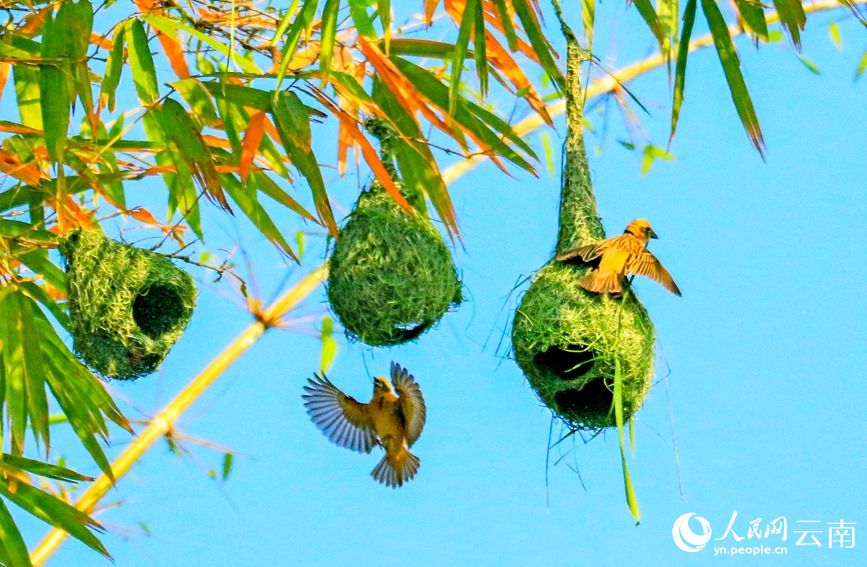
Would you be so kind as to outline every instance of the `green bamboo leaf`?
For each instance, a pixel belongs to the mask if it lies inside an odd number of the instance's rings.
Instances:
[[[146,106],[152,105],[159,97],[159,89],[155,66],[148,42],[148,38],[141,20],[135,18],[129,22],[129,34],[128,43],[129,63],[138,97],[141,103]]]
[[[487,95],[488,91],[488,67],[486,49],[486,43],[484,13],[484,9],[481,1],[477,1],[475,5],[474,32],[474,58],[477,76],[479,80],[480,91],[483,96]]]
[[[19,530],[4,501],[0,498],[0,557],[3,565],[19,567],[30,567],[31,563],[26,545]]]
[[[446,60],[453,59],[455,55],[455,44],[431,40],[420,39],[395,38],[391,40],[390,49],[390,55],[423,57],[428,58],[433,58]],[[474,56],[474,52],[468,50],[464,57]],[[381,43],[380,47],[384,47]]]
[[[549,175],[553,177],[556,173],[554,161],[553,149],[550,138],[547,131],[541,131],[540,138],[542,143],[545,162]]]
[[[275,183],[266,173],[259,171],[250,172],[248,183],[275,201],[287,208],[295,212],[304,218],[318,224],[319,220],[310,213],[299,203]]]
[[[324,373],[328,372],[333,364],[334,360],[336,356],[338,347],[337,343],[333,337],[334,323],[331,317],[325,316],[322,320],[322,328],[320,334],[320,338],[322,342],[322,347],[320,363],[320,371]]]
[[[234,458],[233,453],[226,453],[223,458],[222,471],[222,480],[227,480],[232,468]]]
[[[697,0],[688,0],[684,10],[683,21],[683,26],[678,46],[677,58],[675,72],[675,82],[673,92],[671,127],[669,141],[669,147],[674,137],[683,101],[685,85],[685,80],[689,46],[697,9]]]
[[[25,351],[25,346],[21,339],[21,333],[32,333],[32,329],[24,329],[20,305],[20,292],[13,286],[0,287],[0,319],[6,323],[0,327],[0,340],[3,344],[2,357],[4,372],[6,414],[9,418],[12,451],[18,455],[23,452],[28,416],[27,389],[27,365],[30,358]]]
[[[505,0],[493,0],[499,16],[499,20],[502,24],[509,49],[513,52],[518,49],[518,38]]]
[[[587,50],[592,52],[595,24],[596,0],[582,0],[582,18],[584,33],[587,43]],[[676,16],[676,9],[675,11],[675,18]]]
[[[619,357],[615,357],[615,374],[613,398],[615,418],[616,426],[617,426],[623,476],[627,503],[630,511],[638,524],[640,521],[640,512],[636,497],[629,472],[626,457],[626,448],[623,429],[624,425],[623,407],[622,376]]]
[[[340,5],[340,0],[326,0],[321,17],[321,28],[320,69],[324,76],[330,72],[335,43],[335,39],[337,27],[337,18]]]
[[[180,157],[185,160],[195,179],[208,197],[227,212],[232,212],[226,201],[217,171],[214,165],[212,155],[204,141],[198,128],[182,105],[175,100],[169,97],[162,103],[156,115],[164,133],[175,143],[180,151]]]
[[[734,46],[726,23],[717,5],[715,0],[702,0],[702,7],[711,32],[718,56],[722,65],[733,101],[740,119],[752,143],[759,153],[764,157],[764,141],[756,113],[740,69],[740,62]]]
[[[229,46],[221,42],[211,35],[206,34],[182,22],[150,13],[141,17],[143,20],[158,30],[168,34],[174,34],[180,32],[187,34],[199,40],[213,48],[213,49],[238,65],[243,72],[261,76],[262,72],[254,62],[237,53],[233,52]]]
[[[89,547],[107,557],[111,557],[103,545],[91,530],[104,531],[101,525],[84,513],[69,504],[50,494],[25,483],[18,483],[13,491],[6,482],[0,482],[0,494],[34,516],[53,526],[65,531]]]
[[[298,263],[298,259],[291,247],[266,211],[255,198],[255,193],[248,195],[237,178],[229,174],[223,174],[221,178],[226,191],[230,197],[263,235],[281,251]]]
[[[670,61],[671,57],[671,52],[678,34],[678,0],[658,0],[657,5],[657,13],[663,39],[661,47],[666,59]]]
[[[867,70],[867,50],[865,50],[856,69],[855,74],[855,81]]]
[[[664,53],[667,53],[664,49],[665,39],[659,19],[650,0],[633,0],[633,2],[640,15],[647,25],[657,40]]]
[[[61,162],[65,147],[70,119],[70,111],[73,100],[69,67],[69,40],[67,31],[59,20],[59,12],[57,18],[53,17],[49,11],[43,26],[42,58],[48,60],[58,60],[64,62],[40,66],[39,75],[39,87],[42,119],[46,146],[50,161]]]
[[[377,10],[383,29],[383,34],[385,45],[385,53],[390,53],[391,33],[391,4],[390,0],[377,0]]]
[[[517,15],[534,51],[539,58],[542,67],[554,83],[554,85],[558,92],[564,92],[566,88],[565,83],[565,79],[556,64],[552,55],[552,50],[544,35],[538,25],[533,15],[527,0],[512,0],[512,4],[516,14]]]
[[[735,0],[735,5],[742,20],[747,30],[760,39],[766,42],[769,40],[768,31],[763,5],[755,0]]]
[[[350,16],[359,35],[368,38],[375,38],[377,35],[372,18],[368,11],[368,6],[367,2],[359,2],[355,0],[350,0],[349,3]]]
[[[831,22],[828,28],[829,36],[836,49],[839,51],[842,51],[842,39],[839,27],[836,22]]]
[[[200,80],[193,78],[176,81],[169,84],[178,91],[193,111],[195,117],[200,128],[207,126],[214,127],[219,124],[219,120],[212,95]]]
[[[277,81],[275,92],[279,91],[294,55],[303,32],[310,29],[312,25],[316,9],[318,6],[318,0],[305,0],[300,12],[294,20],[286,35],[286,41],[281,52],[281,63],[276,77]]]
[[[275,31],[271,44],[272,47],[277,45],[279,38],[283,36],[288,28],[295,20],[296,11],[300,0],[292,0],[292,2],[285,12]]]
[[[533,166],[504,142],[501,136],[512,142],[534,159],[536,158],[535,154],[526,142],[517,135],[507,123],[492,113],[479,106],[461,98],[458,102],[453,114],[453,119],[500,155],[527,171],[535,173]],[[445,108],[448,104],[448,90],[431,72],[404,59],[392,57],[392,61],[398,68],[415,86],[422,93],[436,105]],[[488,126],[492,127],[496,132],[492,131]]]
[[[39,69],[24,65],[12,65],[12,71],[17,103],[21,122],[25,126],[39,130],[44,130],[41,105],[40,84],[41,73]]]
[[[474,24],[475,19],[474,16],[477,5],[480,0],[466,0],[465,7],[462,15],[457,38],[455,42],[455,49],[453,58],[451,64],[451,70],[448,103],[447,107],[449,114],[453,115],[456,109],[459,94],[461,85],[461,77],[470,37]]]
[[[284,91],[278,93],[270,108],[283,146],[293,164],[307,181],[313,195],[315,206],[320,219],[333,235],[337,236],[337,227],[316,157],[313,152],[310,125],[310,115],[308,109],[293,91]]]
[[[792,41],[796,49],[800,51],[801,47],[800,34],[800,30],[804,29],[806,22],[806,15],[800,0],[774,0],[773,3],[779,16],[780,22]]]
[[[69,318],[64,305],[60,305],[48,294],[44,288],[32,282],[19,282],[20,290],[31,299],[42,304],[67,331],[71,331],[71,326]]]
[[[391,120],[393,125],[402,135],[395,140],[393,151],[404,183],[409,186],[420,188],[428,197],[452,236],[458,233],[453,205],[435,159],[428,145],[420,141],[424,139],[418,125],[414,119],[397,100],[391,90],[378,80],[374,80],[372,95],[377,104]]]
[[[32,331],[35,327],[34,308],[40,314],[35,304],[22,294],[19,294],[19,315],[17,332],[20,333],[20,344],[23,350],[23,362],[20,369],[26,390],[27,410],[32,431],[37,442],[41,439],[45,447],[45,453],[48,453],[50,445],[48,415],[48,403],[45,391],[44,381],[44,371],[40,354],[41,346],[37,337]]]
[[[116,107],[116,91],[120,81],[124,64],[124,48],[127,25],[125,22],[117,25],[112,40],[112,48],[108,56],[104,76],[102,82],[100,98],[104,101],[110,111],[114,111]]]
[[[219,100],[226,100],[233,103],[265,111],[270,109],[273,92],[240,85],[209,81],[202,83],[209,93],[215,98]]]
[[[0,469],[4,469],[8,471],[26,471],[47,478],[68,482],[90,481],[94,478],[86,476],[64,467],[6,453],[0,454]]]
[[[802,55],[798,55],[799,61],[811,72],[818,75],[822,74],[820,70],[813,62]]]

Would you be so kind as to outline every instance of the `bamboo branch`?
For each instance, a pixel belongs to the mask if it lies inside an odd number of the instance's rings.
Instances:
[[[168,432],[179,417],[204,393],[223,372],[281,317],[292,309],[327,277],[327,267],[323,264],[265,310],[260,318],[243,332],[170,402],[112,464],[112,471],[118,480],[127,473],[135,462],[155,443]],[[665,60],[661,54],[656,54],[629,66],[617,73],[591,83],[587,89],[586,98],[590,99],[613,91],[617,85],[631,80],[664,64]],[[34,566],[42,566],[65,540],[68,533],[53,527],[30,555]],[[77,509],[90,513],[112,486],[106,475],[102,475],[84,492],[75,504]],[[484,160],[486,156],[478,155],[457,163],[443,172],[443,179],[448,184],[463,176]],[[535,114],[514,125],[514,129],[521,137],[533,132],[546,124]],[[835,0],[824,0],[803,6],[806,14],[844,7]],[[695,51],[712,44],[712,37],[708,35],[690,42],[689,51]],[[552,117],[562,115],[566,106],[565,99],[548,106],[548,112]],[[734,24],[728,27],[733,37],[743,34],[745,30]],[[766,21],[770,24],[780,21],[777,12],[766,14]],[[867,0],[854,0],[854,5],[867,5]]]
[[[112,469],[115,479],[120,480],[149,448],[170,431],[177,419],[207,390],[220,375],[282,317],[319,286],[327,276],[327,266],[323,264],[307,276],[262,312],[260,317],[248,327],[166,406],[151,420],[149,424],[121,454],[112,462]],[[104,473],[93,482],[75,503],[77,509],[89,514],[113,485]],[[31,561],[34,566],[41,566],[56,551],[69,534],[54,527],[31,553]]]
[[[626,67],[619,71],[592,82],[587,87],[585,101],[614,91],[618,85],[631,81],[649,71],[665,65],[667,61],[660,52]],[[486,155],[476,155],[450,166],[442,173],[446,185],[466,174],[486,159]],[[514,133],[523,138],[547,125],[536,112],[513,126]],[[846,7],[837,0],[822,0],[803,5],[804,13],[808,14]],[[709,34],[691,41],[689,45],[689,53],[713,45],[713,37]],[[566,99],[561,99],[547,106],[548,113],[552,119],[564,113],[566,109]],[[738,24],[732,24],[727,27],[732,37],[743,35],[746,31]],[[780,19],[776,11],[766,13],[766,21],[769,25],[778,23]],[[857,6],[867,5],[867,0],[853,0],[853,4]]]

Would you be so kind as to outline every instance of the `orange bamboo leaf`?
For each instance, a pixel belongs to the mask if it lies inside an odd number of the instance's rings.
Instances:
[[[377,45],[368,41],[359,35],[358,41],[359,47],[378,73],[378,76],[395,96],[399,102],[413,118],[418,126],[418,121],[414,111],[418,110],[433,125],[456,140],[466,152],[467,146],[462,137],[450,126],[441,120],[430,108],[425,99],[412,84],[397,68],[393,63],[382,54]]]
[[[17,179],[29,185],[37,186],[41,183],[42,177],[42,172],[38,167],[32,164],[25,164],[20,161],[17,156],[0,148],[0,171]]]
[[[484,19],[498,31],[502,34],[505,34],[505,29],[500,19],[499,14],[495,6],[488,0],[484,1]],[[535,62],[539,63],[538,56],[530,45],[525,41],[518,37],[517,46],[517,50],[525,55]]]
[[[128,210],[127,213],[135,219],[146,224],[158,227],[164,226],[146,209],[142,207],[137,207]]]
[[[107,36],[98,34],[92,31],[90,38],[90,43],[95,46],[107,51],[111,50],[113,46],[113,41]]]
[[[10,68],[11,70],[11,63],[0,63],[0,100],[2,100],[2,97],[5,86],[8,79]]]
[[[258,151],[264,132],[264,123],[266,115],[265,111],[257,111],[251,117],[248,125],[245,131],[241,149],[241,153],[239,163],[239,171],[242,182],[246,183],[249,170]]]
[[[23,18],[21,26],[15,31],[26,37],[34,36],[40,32],[47,15],[53,10],[53,6],[50,4],[38,12],[29,14]]]
[[[190,71],[184,56],[183,48],[177,38],[172,34],[166,33],[162,31],[157,31],[157,37],[163,48],[173,70],[180,79],[186,79],[190,77]]]
[[[344,121],[340,121],[338,133],[338,173],[341,177],[344,176],[346,168],[346,160],[348,149],[353,143],[351,134],[348,130],[352,127]]]
[[[495,39],[493,35],[486,31],[486,45],[488,61],[508,78],[518,91],[526,91],[524,97],[530,105],[545,121],[549,126],[554,125],[545,105],[534,86],[505,48]]]
[[[364,134],[359,131],[357,124],[350,115],[336,106],[318,91],[313,91],[316,98],[337,117],[345,128],[347,132],[360,147],[365,160],[383,187],[402,208],[409,212],[413,212],[412,207],[400,192],[381,160],[378,154]]]
[[[432,24],[433,18],[434,13],[439,3],[439,0],[425,0],[424,5],[424,18],[425,24],[429,26]]]

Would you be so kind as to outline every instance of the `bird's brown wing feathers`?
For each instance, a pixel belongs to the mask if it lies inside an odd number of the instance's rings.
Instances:
[[[581,246],[556,256],[557,261],[566,262],[578,259],[583,262],[590,262],[598,258],[610,244],[610,240],[604,240],[592,244]]]
[[[333,442],[339,446],[348,448],[358,452],[369,453],[377,442],[368,405],[360,403],[341,391],[324,376],[314,375],[304,387],[305,392],[303,396],[305,408],[315,425]]]
[[[420,388],[408,371],[392,361],[391,368],[391,377],[393,386],[399,398],[399,403],[406,420],[407,439],[408,445],[412,446],[422,432],[426,419],[426,406]]]
[[[662,265],[654,255],[646,250],[639,253],[632,254],[627,262],[625,271],[626,275],[640,275],[652,278],[674,294],[681,296],[681,292],[668,271]]]

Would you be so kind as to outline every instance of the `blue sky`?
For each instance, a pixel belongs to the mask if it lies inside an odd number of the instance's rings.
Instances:
[[[685,294],[679,299],[646,279],[636,286],[657,327],[657,382],[637,418],[637,453],[629,464],[643,517],[637,528],[625,504],[616,431],[553,449],[546,478],[546,448],[551,418],[499,341],[518,299],[514,284],[544,263],[554,248],[559,182],[542,167],[539,179],[518,172],[513,179],[485,164],[451,186],[465,245],[454,253],[469,300],[416,343],[378,351],[342,340],[330,378],[348,393],[362,399],[370,395],[369,374],[384,375],[394,359],[414,373],[429,405],[427,427],[413,450],[423,461],[418,477],[397,492],[378,485],[368,475],[380,457],[360,455],[330,444],[306,417],[300,397],[305,380],[318,368],[320,344],[313,329],[327,310],[323,292],[308,299],[291,331],[276,330],[264,337],[180,420],[179,432],[233,449],[236,462],[226,483],[208,478],[207,469],[220,467],[220,454],[188,444],[194,456],[180,459],[158,444],[104,502],[117,504],[97,516],[110,529],[105,541],[119,566],[211,565],[573,565],[596,564],[699,565],[767,562],[790,565],[867,565],[867,517],[865,351],[867,300],[862,292],[865,261],[867,84],[851,80],[865,43],[863,27],[842,21],[843,53],[831,45],[825,24],[841,14],[812,17],[803,38],[806,56],[822,69],[820,77],[809,73],[785,44],[763,46],[758,54],[741,40],[745,72],[768,146],[766,163],[752,150],[737,119],[714,52],[699,52],[690,59],[686,101],[670,161],[656,163],[648,175],[641,176],[639,158],[616,143],[626,135],[612,106],[607,136],[589,135],[590,159],[601,216],[609,233],[617,233],[634,217],[647,217],[662,238],[651,245]],[[200,274],[201,298],[191,326],[159,372],[134,383],[110,385],[134,419],[155,412],[248,324],[251,317],[230,299],[238,294]],[[787,516],[790,526],[787,557],[714,558],[711,548],[691,555],[675,548],[671,534],[673,520],[690,511],[706,518],[720,536],[736,509],[735,531],[744,536],[749,519]],[[264,299],[317,265],[322,257],[321,239],[312,237],[302,267],[286,266],[263,239],[242,223],[214,214],[209,218],[212,250],[241,237]],[[604,8],[620,22],[617,34],[599,34],[598,49],[620,67],[652,50],[647,34],[619,6]],[[857,522],[856,549],[810,549],[793,546],[796,520],[841,521]],[[629,86],[653,114],[641,124],[658,146],[667,141],[669,96],[665,71],[656,71]],[[49,565],[100,565],[101,559],[76,541],[67,541]],[[359,180],[328,174],[344,211],[352,205]],[[44,531],[40,523],[23,520],[27,540],[35,543]],[[558,148],[566,125],[559,119],[552,139]],[[112,452],[122,449],[127,439],[118,433]],[[287,215],[287,234],[300,227]],[[321,135],[318,142],[331,150],[332,139]]]

